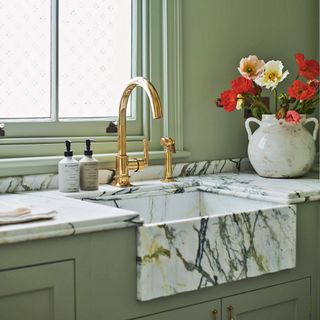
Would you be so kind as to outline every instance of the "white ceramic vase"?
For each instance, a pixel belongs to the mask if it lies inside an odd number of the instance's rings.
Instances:
[[[297,124],[292,124],[288,123],[283,119],[278,120],[274,115],[263,115],[261,122],[255,118],[248,118],[245,123],[246,128],[249,140],[248,149],[248,153],[249,159],[253,167],[258,174],[263,177],[284,178],[298,177],[302,176],[308,172],[312,166],[315,159],[316,147],[315,143],[319,126],[317,118],[306,118],[303,114],[301,121]],[[315,125],[312,136],[304,126],[308,122],[313,122]],[[253,134],[250,125],[253,121],[260,126]]]

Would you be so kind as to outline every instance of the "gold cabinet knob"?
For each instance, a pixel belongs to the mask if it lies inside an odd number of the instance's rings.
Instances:
[[[228,320],[235,320],[235,318],[233,316],[233,308],[231,305],[227,307],[228,316]]]
[[[218,320],[218,310],[217,309],[213,309],[211,312],[213,316],[213,320]]]

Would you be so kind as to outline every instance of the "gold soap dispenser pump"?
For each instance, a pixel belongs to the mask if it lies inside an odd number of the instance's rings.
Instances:
[[[172,153],[176,153],[175,142],[174,138],[168,137],[162,137],[160,141],[160,145],[164,148],[165,152],[165,156],[164,173],[164,178],[160,181],[165,182],[172,182],[176,180],[173,178],[172,161]]]

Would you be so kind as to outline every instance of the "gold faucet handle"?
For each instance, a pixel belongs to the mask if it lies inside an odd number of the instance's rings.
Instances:
[[[176,153],[175,140],[173,138],[169,137],[162,137],[160,141],[160,145],[164,148],[165,151],[169,151],[173,153]]]
[[[172,162],[172,153],[176,152],[175,144],[175,140],[173,138],[169,137],[162,137],[160,141],[160,145],[164,148],[165,152],[164,177],[161,181],[164,182],[171,182],[175,181],[173,177]]]
[[[137,158],[128,160],[128,170],[137,172],[142,170],[149,165],[149,140],[145,139],[143,141],[144,151],[144,155],[143,159],[139,159]]]

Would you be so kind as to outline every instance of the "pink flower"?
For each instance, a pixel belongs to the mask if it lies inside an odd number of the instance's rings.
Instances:
[[[239,71],[242,76],[247,79],[252,80],[256,79],[258,77],[263,73],[264,69],[265,62],[263,60],[259,60],[257,56],[253,55],[249,55],[249,56],[240,60],[240,65],[238,68]]]
[[[300,122],[301,118],[300,114],[297,112],[293,110],[289,110],[289,112],[288,110],[285,117],[285,121],[291,124],[296,124]]]
[[[307,81],[307,84],[316,89],[317,90],[319,89],[320,85],[320,81],[316,79],[311,80]]]

